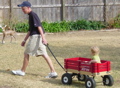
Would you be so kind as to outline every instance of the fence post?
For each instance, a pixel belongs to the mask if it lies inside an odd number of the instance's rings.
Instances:
[[[107,7],[107,3],[106,0],[104,0],[104,4],[103,11],[103,17],[105,24],[107,20],[106,16],[107,12],[107,8],[105,7]]]
[[[61,0],[61,21],[65,20],[65,4],[66,0]]]
[[[13,10],[12,0],[9,0],[9,10],[10,8],[9,13],[9,24],[10,24],[12,20],[12,16]]]

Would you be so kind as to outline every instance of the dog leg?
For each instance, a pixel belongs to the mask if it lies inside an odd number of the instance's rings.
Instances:
[[[15,40],[16,43],[16,39],[15,36],[13,36]]]
[[[11,38],[11,42],[10,40],[11,44],[14,37],[15,40],[16,43],[16,39],[15,36],[12,35]]]
[[[10,43],[12,43],[12,37],[14,36],[11,36],[11,40]]]
[[[5,34],[3,34],[2,44],[3,44],[5,43],[4,39],[5,41]]]

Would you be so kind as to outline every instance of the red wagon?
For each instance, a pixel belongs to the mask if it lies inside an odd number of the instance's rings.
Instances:
[[[94,63],[90,64],[88,63],[91,59],[89,58],[77,57],[75,58],[68,58],[64,60],[64,67],[66,71],[66,73],[62,75],[62,78],[61,79],[63,84],[70,84],[72,83],[72,79],[74,75],[75,76],[77,77],[79,81],[85,81],[85,84],[86,88],[95,88],[96,84],[95,79],[94,81],[94,77],[99,76],[101,76],[103,80],[103,84],[107,86],[112,86],[114,82],[113,79],[114,78],[110,75],[111,65],[110,61],[102,60],[101,59],[101,63]],[[71,73],[68,73],[69,72]]]

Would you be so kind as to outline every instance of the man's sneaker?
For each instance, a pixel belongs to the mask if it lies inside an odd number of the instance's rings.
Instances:
[[[56,72],[52,72],[48,74],[49,75],[44,78],[56,78],[58,76]]]
[[[25,74],[26,73],[20,70],[15,70],[17,71],[13,70],[12,69],[12,73],[15,75],[17,75],[24,76]]]

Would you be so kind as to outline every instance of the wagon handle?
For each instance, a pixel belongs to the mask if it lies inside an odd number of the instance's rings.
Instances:
[[[44,45],[47,46],[47,47],[57,62],[65,72],[66,72],[65,68],[62,66],[53,53],[49,47],[49,46],[50,45],[48,43]]]

